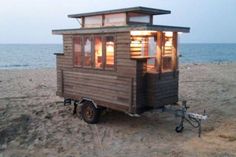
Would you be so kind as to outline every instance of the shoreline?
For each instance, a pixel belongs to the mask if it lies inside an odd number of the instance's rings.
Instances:
[[[186,66],[201,65],[223,65],[236,64],[236,61],[220,61],[218,62],[201,63],[181,63],[181,61],[179,67],[181,68],[182,66]],[[46,69],[44,70],[56,69],[56,67],[43,67],[35,68],[31,67],[33,68],[0,68],[0,71],[4,71],[4,70],[6,71],[11,70],[15,71],[20,70],[41,70]]]

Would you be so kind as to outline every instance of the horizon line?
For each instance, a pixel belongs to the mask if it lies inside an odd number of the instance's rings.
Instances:
[[[55,44],[60,45],[58,44],[62,45],[64,43],[0,43],[0,45],[15,45],[13,44],[18,45],[43,45],[43,44],[47,45],[51,45]],[[236,42],[181,42],[178,44],[236,44]]]

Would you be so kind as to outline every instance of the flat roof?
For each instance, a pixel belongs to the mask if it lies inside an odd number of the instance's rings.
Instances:
[[[70,18],[79,18],[89,16],[100,15],[116,13],[134,12],[138,13],[142,13],[146,14],[155,15],[170,14],[172,12],[168,10],[166,10],[151,8],[143,7],[139,6],[137,7],[126,8],[120,9],[108,10],[104,11],[92,12],[87,13],[73,14],[67,16]]]
[[[86,34],[103,33],[107,33],[124,32],[128,32],[134,30],[141,30],[158,31],[164,31],[179,32],[188,33],[190,30],[190,28],[188,27],[170,26],[160,25],[131,25],[127,26],[115,26],[107,27],[89,28],[71,29],[66,29],[52,30],[52,33],[57,35],[70,34]]]

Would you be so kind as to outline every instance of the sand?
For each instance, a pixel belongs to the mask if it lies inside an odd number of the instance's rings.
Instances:
[[[15,70],[0,70],[0,157],[4,156],[51,156],[56,157],[61,156],[66,157],[85,156],[89,157],[96,156],[105,157],[120,156],[153,157],[160,156],[187,157],[191,156],[198,157],[210,156],[225,157],[236,156],[236,63],[225,63],[221,64],[189,64],[181,65],[180,70],[180,89],[179,94],[181,99],[187,99],[191,111],[202,113],[205,108],[210,118],[203,123],[203,128],[202,137],[198,138],[197,130],[186,124],[184,132],[178,135],[174,130],[179,121],[176,117],[168,113],[152,112],[146,113],[139,117],[134,118],[120,112],[112,111],[106,113],[102,115],[100,123],[95,125],[88,125],[77,116],[72,115],[72,107],[64,107],[62,103],[62,98],[55,96],[56,86],[56,75],[55,69]]]

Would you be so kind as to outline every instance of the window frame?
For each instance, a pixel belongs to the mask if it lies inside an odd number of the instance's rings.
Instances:
[[[135,12],[131,12],[126,14],[127,21],[127,25],[132,24],[153,24],[153,15],[141,13],[136,13],[138,15],[134,16],[130,15],[135,13]],[[132,21],[130,21],[130,17],[139,17],[140,16],[149,16],[149,22],[139,22],[137,21],[138,22]]]
[[[104,71],[117,71],[117,61],[116,44],[116,34],[114,33],[110,34],[89,34],[73,35],[72,38],[73,42],[71,43],[73,44],[72,47],[73,54],[72,57],[73,67],[75,68],[84,69],[88,69]],[[113,68],[107,68],[106,65],[106,55],[105,38],[108,36],[112,36],[114,39],[114,64]],[[102,68],[96,68],[95,61],[95,37],[101,37],[102,43]],[[84,63],[85,58],[84,45],[84,41],[86,37],[89,37],[91,39],[92,43],[91,50],[92,48],[91,61],[91,66],[85,66]],[[81,44],[81,65],[76,65],[75,62],[75,51],[74,47],[75,41],[74,43],[74,38],[80,38]]]
[[[103,23],[102,27],[110,27],[119,26],[123,26],[127,24],[127,14],[125,13],[111,13],[109,14],[104,14],[103,17]],[[107,20],[109,16],[115,16],[118,15],[125,16],[123,17],[124,19],[123,20],[125,21],[122,21],[123,23],[116,24],[114,25],[109,22],[108,24],[107,21],[105,20]],[[116,23],[118,23],[117,21]]]

